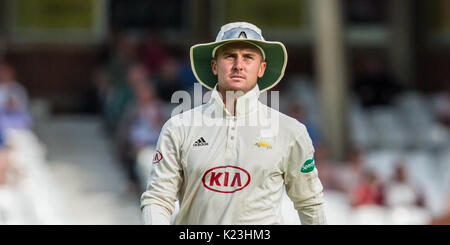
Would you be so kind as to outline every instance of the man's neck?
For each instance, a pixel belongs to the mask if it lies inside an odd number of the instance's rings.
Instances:
[[[220,89],[219,85],[218,87],[218,91],[221,95],[221,97],[226,109],[231,115],[235,116],[235,111],[237,99],[237,97],[233,96],[233,95],[235,91],[227,91]]]
[[[218,91],[221,95],[223,103],[225,106],[225,107],[230,114],[234,116],[236,115],[236,106],[238,98],[242,96],[246,93],[248,92],[228,90],[225,90],[221,89],[217,84],[217,89]]]
[[[217,90],[221,95],[222,100],[225,107],[230,114],[234,116],[236,115],[236,109],[237,101],[240,97],[244,95],[253,89],[253,88],[247,91],[241,91],[225,90],[220,88],[218,84],[217,86]]]

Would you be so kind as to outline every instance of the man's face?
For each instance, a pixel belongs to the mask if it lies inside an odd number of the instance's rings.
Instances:
[[[245,93],[254,88],[257,82],[257,79],[263,77],[267,62],[263,61],[262,55],[259,49],[253,45],[245,42],[232,42],[220,47],[216,52],[216,57],[211,61],[212,73],[218,76],[218,86],[221,91],[241,91]]]

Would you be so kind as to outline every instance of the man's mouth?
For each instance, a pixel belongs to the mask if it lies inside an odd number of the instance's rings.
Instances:
[[[245,79],[245,76],[239,75],[234,75],[230,76],[232,79]]]

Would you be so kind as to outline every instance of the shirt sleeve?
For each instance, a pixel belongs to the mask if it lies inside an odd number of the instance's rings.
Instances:
[[[158,205],[147,205],[143,207],[142,212],[142,217],[144,225],[170,225],[170,214],[168,214],[166,209]]]
[[[296,136],[290,146],[285,161],[285,174],[284,178],[286,187],[287,194],[294,203],[294,207],[298,212],[302,225],[311,224],[326,224],[326,220],[323,208],[323,187],[318,177],[318,171],[315,165],[314,156],[314,149],[310,138],[306,130],[305,126],[301,125],[303,131]]]
[[[180,157],[180,142],[178,138],[179,137],[171,126],[169,120],[163,127],[159,138],[157,144],[152,166],[152,170],[149,177],[146,190],[141,197],[141,209],[143,212],[144,220],[150,220],[154,223],[166,223],[166,220],[162,221],[161,220],[155,221],[156,217],[169,220],[175,209],[175,204],[178,198],[178,193],[183,181],[183,175]],[[145,209],[145,207],[151,205],[151,209]]]

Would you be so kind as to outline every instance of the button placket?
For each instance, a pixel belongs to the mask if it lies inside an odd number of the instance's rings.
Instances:
[[[233,147],[232,142],[233,141],[229,139],[232,137],[230,137],[232,134],[230,129],[232,126],[231,120],[232,121],[230,118],[227,118],[226,121],[227,132],[226,141],[226,149],[228,153],[228,154],[232,154],[230,152]]]
[[[230,148],[234,148],[235,147],[237,138],[236,135],[237,130],[236,129],[237,125],[237,120],[238,119],[235,118],[231,119],[229,124],[229,128],[228,133],[229,131],[229,135],[228,139]]]

